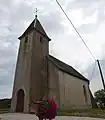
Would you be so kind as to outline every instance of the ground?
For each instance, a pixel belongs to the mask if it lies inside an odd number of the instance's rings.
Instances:
[[[38,120],[38,118],[34,115],[26,114],[12,113],[8,113],[4,114],[0,114],[0,118],[2,118],[0,120]],[[99,118],[95,118],[83,117],[79,117],[65,116],[58,116],[57,115],[56,120],[105,120],[105,119]]]

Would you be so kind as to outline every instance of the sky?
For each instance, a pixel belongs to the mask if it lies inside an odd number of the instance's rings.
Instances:
[[[52,40],[50,43],[50,54],[56,57],[66,63],[72,66],[82,74],[90,80],[90,88],[92,92],[93,93],[98,90],[103,88],[99,72],[98,67],[96,62],[92,57],[81,40],[78,36],[69,22],[61,10],[56,2],[56,0],[0,0],[0,98],[7,98],[12,96],[12,92],[14,79],[15,70],[17,57],[19,45],[19,41],[18,38],[25,30],[33,20],[35,15],[35,9],[38,8],[38,18],[41,23],[46,31],[48,35]],[[103,0],[59,0],[60,3],[67,14],[81,35],[93,54],[94,54],[95,58],[100,60],[101,68],[102,66],[103,75],[105,75],[105,42],[104,38],[105,22],[105,1]]]

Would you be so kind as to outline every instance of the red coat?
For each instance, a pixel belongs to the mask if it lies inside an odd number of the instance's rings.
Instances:
[[[46,111],[46,118],[49,119],[54,119],[57,114],[57,105],[55,101],[49,99],[48,101],[49,105],[48,109]]]

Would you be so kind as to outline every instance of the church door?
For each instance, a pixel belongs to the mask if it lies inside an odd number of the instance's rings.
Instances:
[[[16,112],[23,112],[24,108],[24,92],[21,88],[17,93],[17,101],[16,108]]]

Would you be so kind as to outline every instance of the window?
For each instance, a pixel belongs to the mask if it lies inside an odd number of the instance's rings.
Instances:
[[[40,35],[40,42],[43,43],[43,39]]]
[[[25,39],[25,44],[29,43],[28,42],[28,36],[26,36]]]
[[[28,50],[28,36],[26,36],[24,42],[24,52],[27,52]]]
[[[87,96],[86,89],[85,85],[83,85],[83,89],[85,100],[86,104],[87,102]]]

